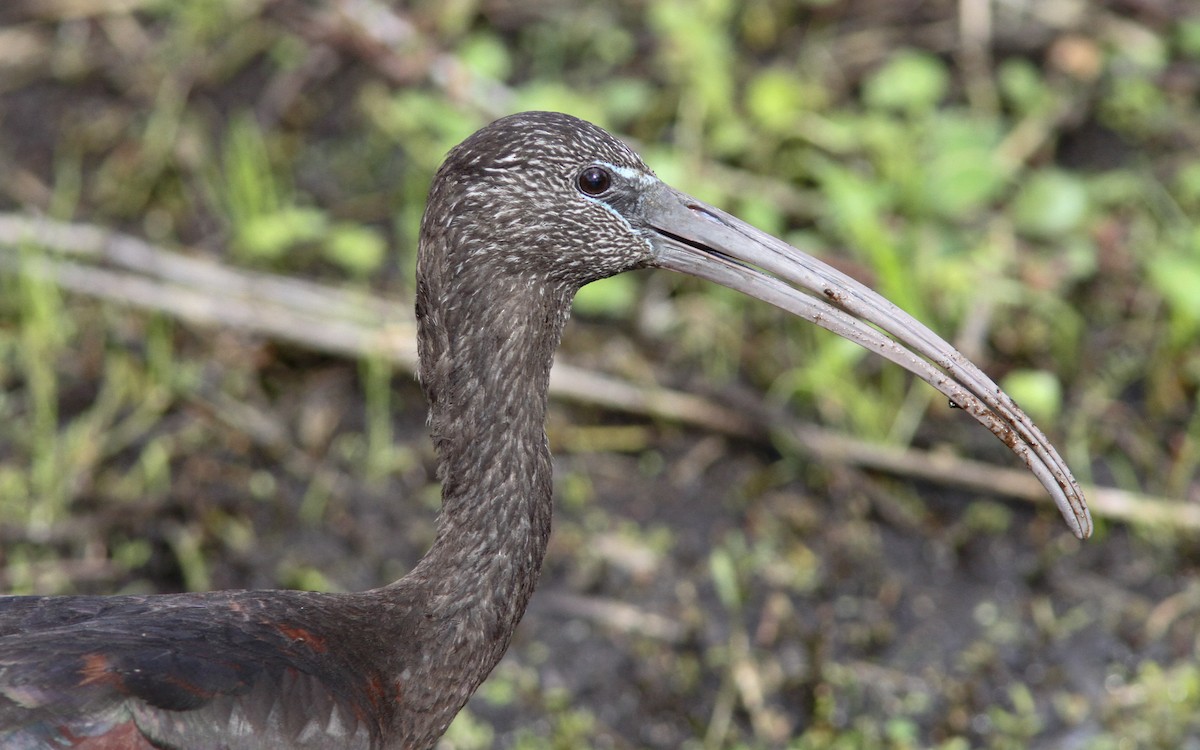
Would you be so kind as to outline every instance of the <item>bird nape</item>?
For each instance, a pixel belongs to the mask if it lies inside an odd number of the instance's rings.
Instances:
[[[583,284],[628,270],[659,267],[704,278],[780,307],[884,356],[925,380],[998,436],[1044,484],[1076,536],[1087,537],[1093,528],[1081,491],[1059,454],[1022,410],[970,361],[920,323],[863,285],[781,241],[662,183],[632,150],[599,127],[561,113],[528,112],[499,119],[452,149],[434,179],[420,233],[416,305],[421,383],[427,397],[444,498],[434,545],[407,576],[376,590],[347,594],[288,591],[235,591],[149,596],[0,597],[0,747],[429,748],[503,655],[536,583],[550,531],[551,465],[544,429],[549,371],[574,295]]]

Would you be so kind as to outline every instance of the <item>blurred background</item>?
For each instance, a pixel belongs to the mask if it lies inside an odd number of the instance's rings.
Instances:
[[[378,586],[405,573],[431,542],[439,497],[421,394],[412,377],[412,268],[417,228],[432,174],[448,149],[482,124],[511,111],[552,108],[587,118],[627,138],[663,178],[840,267],[908,309],[992,374],[1043,426],[1085,483],[1098,485],[1095,538],[1079,543],[1029,483],[964,460],[1017,468],[1005,448],[925,385],[842,340],[720,289],[664,273],[629,274],[584,289],[560,356],[549,434],[556,457],[556,527],[541,585],[508,655],[449,731],[442,748],[1200,748],[1200,441],[1200,9],[1185,0],[621,0],[614,2],[451,0],[390,4],[374,0],[6,0],[0,17],[0,590],[44,594],[271,587],[353,590]]]

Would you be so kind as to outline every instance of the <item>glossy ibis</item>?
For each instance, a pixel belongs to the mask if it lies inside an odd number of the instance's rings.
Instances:
[[[663,184],[632,150],[598,127],[563,114],[531,112],[498,119],[453,149],[434,179],[421,230],[417,274],[420,380],[430,404],[429,424],[440,463],[443,501],[435,544],[407,576],[383,588],[351,595],[290,591],[233,591],[153,596],[0,597],[0,746],[103,748],[429,748],[501,658],[534,590],[551,528],[551,461],[544,430],[548,374],[574,295],[583,284],[624,271],[657,266],[705,278],[781,307],[880,354],[923,378],[1000,437],[1043,482],[1077,536],[1087,537],[1092,526],[1081,492],[1058,453],[1011,399],[951,346],[883,298],[828,266],[722,212]]]

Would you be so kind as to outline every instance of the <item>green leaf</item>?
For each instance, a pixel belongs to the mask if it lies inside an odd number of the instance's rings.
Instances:
[[[1173,314],[1181,318],[1191,329],[1200,324],[1200,254],[1194,251],[1200,249],[1200,230],[1197,230],[1194,242],[1195,248],[1192,253],[1175,252],[1158,256],[1151,261],[1148,268],[1150,280],[1163,297]]]
[[[723,548],[714,549],[710,556],[710,571],[718,597],[727,610],[736,611],[740,608],[741,600],[741,587],[738,580],[736,566],[729,552]]]
[[[656,90],[646,82],[635,78],[616,78],[605,84],[602,92],[606,108],[616,120],[624,120],[636,118],[652,105],[657,95]]]
[[[1181,166],[1172,183],[1173,193],[1178,201],[1186,208],[1194,209],[1200,206],[1200,162],[1191,162]]]
[[[458,48],[457,54],[467,69],[477,75],[488,79],[502,81],[507,79],[511,73],[512,63],[508,49],[504,43],[494,35],[482,33],[471,37]]]
[[[575,298],[574,309],[584,315],[615,317],[626,317],[635,304],[637,296],[637,281],[632,275],[626,274],[611,277],[590,283],[580,289]]]
[[[298,244],[314,241],[324,234],[327,224],[326,215],[319,209],[292,206],[283,208],[273,212],[248,218],[237,229],[236,245],[247,255],[253,258],[273,260],[279,258],[289,249]]]
[[[1062,404],[1062,388],[1059,379],[1052,373],[1041,370],[1013,370],[1002,380],[1002,388],[1036,420],[1050,422],[1056,420],[1061,412]]]
[[[1182,54],[1195,60],[1200,59],[1200,19],[1181,20],[1175,29],[1176,46]]]
[[[930,110],[944,97],[948,89],[949,77],[945,64],[937,57],[928,53],[911,50],[904,50],[897,53],[880,69],[865,82],[864,99],[868,106],[879,109],[915,112]]]
[[[338,224],[332,227],[324,248],[324,253],[327,258],[353,274],[364,276],[378,269],[383,262],[386,252],[386,243],[381,235],[374,229],[353,224]]]
[[[1085,217],[1089,201],[1085,187],[1079,178],[1061,171],[1049,170],[1036,173],[1023,185],[1013,202],[1012,208],[1014,220],[1018,229],[1029,235],[1045,238],[1057,237],[1068,233],[1078,228]]]
[[[998,68],[997,75],[998,86],[1005,98],[1018,110],[1023,113],[1028,113],[1038,108],[1047,101],[1048,90],[1037,68],[1027,60],[1020,57],[1002,62]]]
[[[794,132],[798,123],[797,115],[805,106],[805,97],[801,83],[793,73],[779,69],[768,69],[751,79],[746,92],[745,106],[752,119],[764,129],[776,133],[785,134]]]
[[[995,156],[998,133],[993,123],[979,122],[969,118],[946,116],[938,119],[928,137],[926,148],[933,151],[932,158],[926,160],[922,185],[926,201],[933,211],[944,217],[957,219],[966,218],[998,198],[1006,184],[1006,172]]]
[[[955,219],[968,217],[993,200],[1000,192],[1005,180],[987,155],[970,155],[977,158],[971,158],[951,152],[942,152],[930,162],[928,174],[928,197],[933,208],[942,216]]]

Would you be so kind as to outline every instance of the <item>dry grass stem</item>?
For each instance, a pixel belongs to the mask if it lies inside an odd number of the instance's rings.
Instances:
[[[95,227],[15,214],[0,214],[0,271],[34,274],[73,292],[176,317],[196,325],[226,327],[348,357],[383,356],[403,371],[412,372],[416,364],[415,325],[407,304],[398,304],[370,294],[276,275],[235,269],[213,261],[184,256],[129,236]],[[816,459],[1038,503],[1048,500],[1036,479],[1022,470],[999,467],[946,453],[872,443],[829,430],[761,412],[757,418],[743,409],[731,408],[703,397],[657,386],[639,384],[560,362],[554,365],[550,393],[560,399],[681,423],[745,439],[766,440],[771,427],[777,437]],[[1113,488],[1085,487],[1093,513],[1115,520],[1200,532],[1200,507]]]

